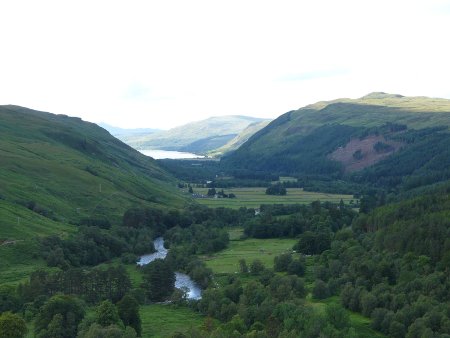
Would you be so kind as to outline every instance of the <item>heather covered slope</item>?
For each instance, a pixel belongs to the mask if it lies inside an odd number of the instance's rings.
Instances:
[[[50,114],[15,106],[0,106],[0,240],[15,240],[54,233],[59,233],[72,229],[71,223],[78,223],[84,219],[106,219],[112,223],[118,222],[126,209],[132,206],[171,205],[181,205],[184,201],[175,190],[173,178],[161,169],[154,160],[141,154],[113,137],[103,129],[94,124],[85,122],[78,118]]]

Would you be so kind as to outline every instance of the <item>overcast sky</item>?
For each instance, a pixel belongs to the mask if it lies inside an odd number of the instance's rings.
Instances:
[[[168,128],[215,115],[248,115],[262,117],[276,117],[287,111],[318,101],[345,97],[356,98],[374,91],[450,98],[450,1],[427,0],[325,1],[242,0],[120,1],[44,1],[1,0],[0,5],[2,16],[0,23],[0,104],[15,104],[35,109],[81,117],[87,121],[103,122],[122,127]]]

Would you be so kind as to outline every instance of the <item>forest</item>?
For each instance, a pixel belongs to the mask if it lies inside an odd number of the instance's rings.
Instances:
[[[66,239],[50,236],[42,239],[40,253],[51,269],[39,270],[32,273],[27,281],[16,286],[2,286],[0,301],[0,327],[14,327],[19,338],[27,329],[26,322],[34,322],[34,333],[36,337],[118,337],[137,337],[142,333],[139,307],[145,304],[170,300],[174,306],[188,307],[204,316],[204,325],[178,333],[175,337],[362,337],[359,328],[352,325],[350,314],[356,312],[370,319],[372,329],[390,337],[450,337],[450,277],[450,235],[449,231],[450,187],[431,194],[376,208],[367,213],[357,212],[343,203],[338,204],[314,202],[309,205],[266,205],[261,207],[261,214],[256,217],[253,209],[209,208],[191,204],[182,210],[130,209],[125,212],[120,226],[102,228],[94,224],[80,225],[80,231]],[[268,240],[272,238],[295,238],[296,242],[291,251],[274,257],[272,266],[266,266],[257,259],[252,261],[240,260],[238,273],[216,275],[205,264],[204,257],[227,248],[230,242],[228,229],[243,228],[243,238],[258,238]],[[164,236],[169,252],[166,260],[157,260],[137,270],[144,282],[136,288],[125,265],[136,262],[138,255],[152,250],[152,238]],[[174,288],[174,271],[184,271],[204,290],[201,300],[186,300],[183,292]],[[336,297],[339,301],[332,301],[322,312],[312,304]],[[102,267],[98,265],[116,258],[122,263],[116,266]]]

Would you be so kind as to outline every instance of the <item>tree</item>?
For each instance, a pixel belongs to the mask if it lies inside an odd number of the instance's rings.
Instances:
[[[297,259],[298,260],[293,260],[288,266],[287,271],[288,273],[293,275],[302,276],[305,274],[305,270],[306,270],[304,263]]]
[[[338,304],[330,304],[330,305],[326,307],[326,316],[328,320],[336,329],[341,330],[350,327],[350,318],[348,312]]]
[[[125,295],[117,304],[118,313],[120,318],[125,326],[129,326],[133,328],[136,332],[139,337],[142,331],[140,314],[139,313],[139,304],[136,299],[131,296]]]
[[[239,269],[241,273],[248,273],[248,267],[246,263],[246,260],[244,259],[240,259],[239,262]]]
[[[19,310],[21,305],[21,303],[13,287],[11,286],[4,285],[0,285],[0,313],[8,311],[12,311],[15,312]]]
[[[46,331],[49,325],[57,314],[61,315],[63,320],[64,334],[61,338],[71,338],[76,336],[77,330],[77,326],[84,317],[85,311],[80,300],[75,297],[66,295],[55,295],[46,302],[41,309],[35,321],[35,332],[38,336],[42,331]]]
[[[370,293],[365,293],[361,298],[361,302],[362,314],[367,317],[371,317],[371,315],[373,311],[377,306],[377,298],[373,295]]]
[[[294,247],[294,249],[302,253],[312,255],[321,253],[326,250],[330,248],[331,243],[331,239],[329,234],[325,232],[314,233],[310,231],[305,231],[300,237],[299,241]]]
[[[287,193],[287,191],[284,185],[278,182],[278,183],[275,184],[270,186],[266,189],[266,194],[269,195],[286,195]]]
[[[175,274],[170,264],[161,259],[157,259],[147,265],[143,268],[145,287],[147,291],[147,295],[151,301],[158,302],[163,301],[169,297],[174,290],[175,280]]]
[[[292,262],[292,255],[289,253],[284,253],[274,258],[274,270],[278,272],[287,271],[288,267]]]
[[[105,327],[102,326],[97,323],[94,323],[89,327],[87,331],[78,336],[78,338],[136,338],[136,333],[133,328],[127,326],[124,330],[116,325],[112,325]]]
[[[389,336],[395,338],[400,338],[405,337],[406,331],[405,325],[401,323],[396,321],[392,321],[389,327]]]
[[[60,314],[55,314],[53,318],[51,322],[50,322],[47,330],[45,330],[41,331],[41,334],[37,337],[42,338],[53,338],[60,337],[64,336],[64,327],[63,316]]]
[[[102,326],[105,327],[115,324],[118,324],[120,321],[119,315],[117,310],[115,306],[110,301],[106,300],[99,304],[96,309],[96,322]]]
[[[215,188],[210,188],[209,190],[208,188],[207,196],[210,196],[211,197],[216,195],[216,191]]]
[[[263,264],[259,259],[254,259],[250,266],[250,270],[251,274],[256,275],[258,275],[265,270],[265,268]]]
[[[27,332],[27,329],[25,321],[19,315],[9,312],[5,312],[0,315],[0,338],[20,338],[24,337]]]
[[[312,292],[315,299],[323,299],[329,297],[329,291],[327,286],[325,282],[319,279],[320,280],[316,280],[315,285]]]

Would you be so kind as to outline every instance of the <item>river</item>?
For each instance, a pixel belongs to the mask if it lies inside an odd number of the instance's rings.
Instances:
[[[201,295],[202,291],[200,287],[186,274],[178,272],[175,272],[176,278],[175,287],[181,289],[187,289],[187,298],[195,300],[201,299]],[[167,256],[168,250],[164,246],[164,239],[161,237],[159,237],[154,240],[154,245],[156,252],[151,254],[142,255],[137,263],[139,265],[145,265],[151,262],[156,259],[163,259]]]

